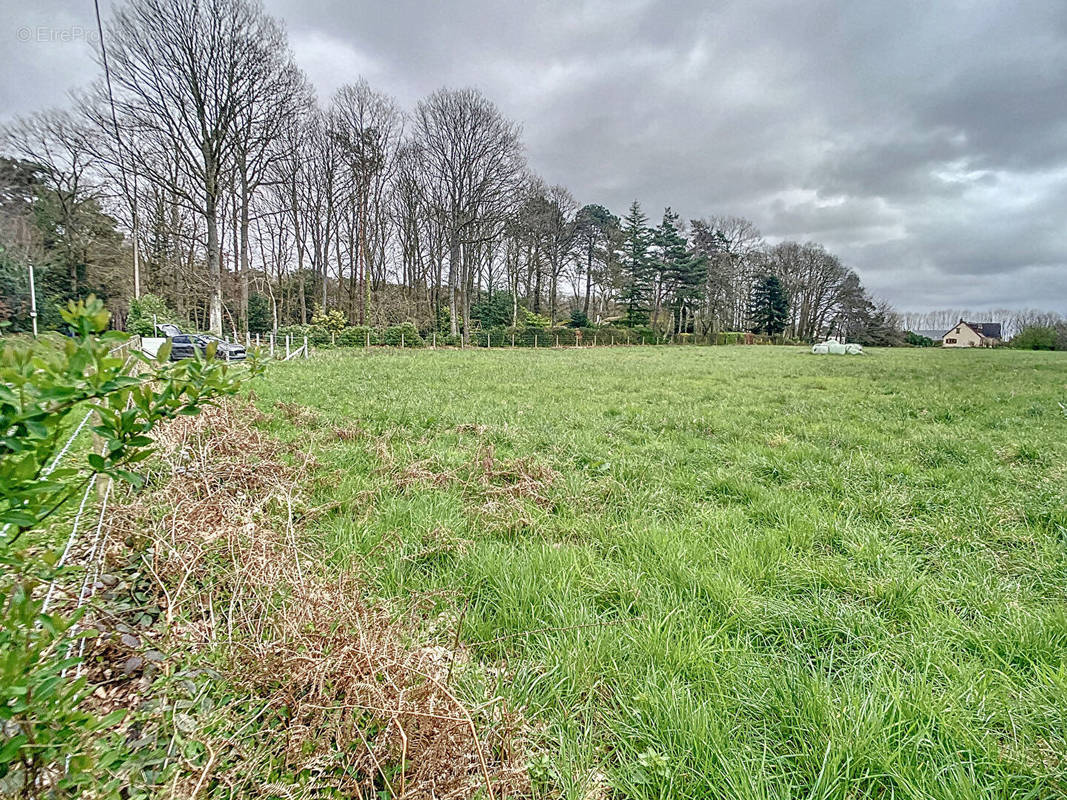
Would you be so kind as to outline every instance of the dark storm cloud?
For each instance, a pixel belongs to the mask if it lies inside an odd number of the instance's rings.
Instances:
[[[738,214],[750,217],[772,241],[787,238],[819,240],[859,270],[867,285],[902,307],[1034,305],[1067,309],[1067,4],[1049,2],[731,2],[505,2],[464,0],[378,3],[313,0],[266,0],[269,11],[286,21],[295,54],[324,97],[361,74],[409,107],[437,86],[477,86],[524,126],[530,164],[549,182],[566,184],[582,202],[602,202],[620,214],[637,197],[653,219],[669,204],[684,215]],[[63,91],[93,73],[85,43],[17,42],[19,26],[92,27],[91,5],[0,2],[10,27],[0,99],[7,115],[62,101]]]

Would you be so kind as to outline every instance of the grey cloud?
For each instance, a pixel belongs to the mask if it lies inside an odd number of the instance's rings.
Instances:
[[[771,239],[819,240],[859,271],[866,284],[901,307],[1034,305],[1067,308],[1067,4],[1043,1],[982,3],[819,0],[803,3],[744,0],[711,4],[690,0],[604,0],[504,3],[485,0],[350,2],[323,0],[265,0],[269,11],[286,22],[296,56],[325,96],[361,74],[408,106],[438,86],[477,86],[524,126],[530,164],[550,183],[564,183],[583,202],[601,202],[619,213],[636,197],[654,220],[668,204],[687,217],[732,213],[746,215]],[[0,82],[0,114],[11,115],[62,102],[65,91],[94,73],[88,46],[5,47],[7,64]],[[77,9],[55,0],[34,3],[0,0],[8,24],[91,25],[91,6]]]

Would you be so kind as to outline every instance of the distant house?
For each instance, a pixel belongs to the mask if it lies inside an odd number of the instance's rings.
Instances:
[[[1002,332],[1000,323],[985,322],[979,323],[965,321],[961,319],[954,327],[939,336],[943,347],[961,348],[966,347],[993,347],[1001,342]]]

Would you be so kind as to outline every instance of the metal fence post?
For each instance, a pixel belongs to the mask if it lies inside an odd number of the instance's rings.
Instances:
[[[558,350],[559,346],[559,336],[557,333],[555,336],[555,346]]]
[[[534,335],[534,348],[536,349],[538,345],[538,338],[536,332]]]
[[[487,331],[487,348],[488,350],[491,346],[491,342],[490,338],[491,334]]]
[[[366,331],[365,340],[365,348],[369,348],[370,344],[369,327],[368,327]]]
[[[401,334],[401,348],[403,349],[405,346],[405,339],[404,332],[402,329]]]
[[[432,334],[432,348],[436,350],[436,332],[435,330]]]
[[[273,359],[275,352],[275,334],[272,332],[269,336],[270,358]]]
[[[290,352],[291,336],[290,334],[286,334],[286,360],[290,359]]]
[[[304,349],[304,358],[309,359],[309,355],[308,338],[306,335],[304,338],[303,351]]]

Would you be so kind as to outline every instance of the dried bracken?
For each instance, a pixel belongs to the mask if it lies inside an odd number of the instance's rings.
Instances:
[[[549,494],[559,475],[555,470],[530,458],[501,459],[497,457],[492,443],[483,446],[471,461],[460,468],[446,469],[440,467],[432,460],[415,461],[400,470],[393,476],[397,487],[406,488],[415,485],[430,485],[438,487],[457,486],[472,497],[480,497],[484,508],[491,509],[509,501],[526,501],[545,509],[551,509],[556,503]],[[391,467],[392,458],[383,459],[383,467]]]
[[[297,425],[306,427],[315,425],[321,422],[319,415],[309,408],[300,404],[280,401],[277,401],[274,407],[280,411],[291,422]]]
[[[209,653],[226,665],[230,677],[274,710],[284,710],[267,736],[258,736],[256,755],[241,767],[237,737],[204,743],[211,753],[227,752],[190,779],[174,782],[173,793],[192,796],[214,786],[227,795],[311,796],[327,787],[348,796],[375,796],[376,791],[403,798],[517,797],[530,793],[518,734],[519,720],[494,699],[470,708],[448,686],[449,671],[458,660],[447,649],[419,644],[419,633],[362,600],[366,593],[355,574],[326,568],[319,552],[298,534],[295,521],[307,512],[301,489],[313,465],[312,457],[297,450],[287,454],[256,427],[256,408],[234,402],[172,423],[159,434],[159,446],[170,473],[122,509],[113,522],[111,541],[149,537],[161,616],[159,650]],[[263,787],[249,766],[263,759],[266,746],[271,762],[283,761],[288,773],[306,776],[302,785]],[[490,452],[486,475],[513,485],[522,482],[517,472],[493,469]],[[434,536],[430,547],[463,546]],[[291,405],[281,411],[302,417]]]

